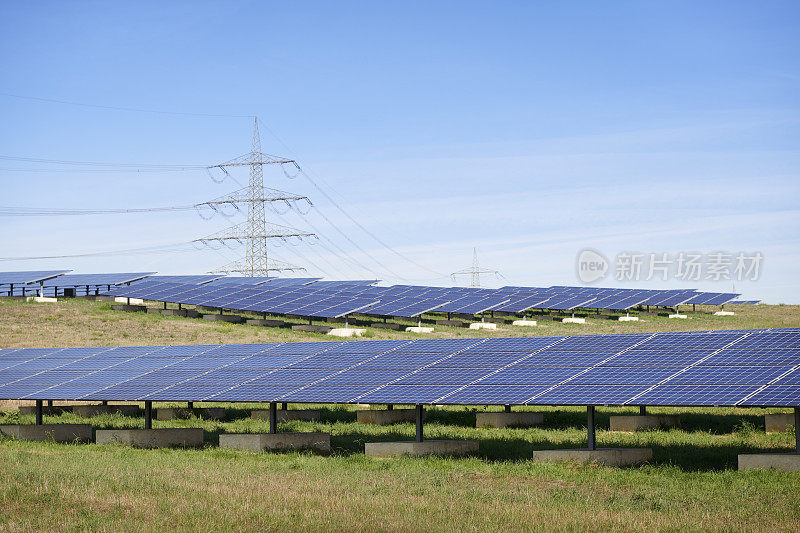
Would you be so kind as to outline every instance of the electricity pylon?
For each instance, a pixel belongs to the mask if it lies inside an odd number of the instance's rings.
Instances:
[[[254,133],[250,152],[230,161],[208,168],[218,168],[227,174],[227,167],[250,166],[249,186],[209,203],[213,205],[247,203],[247,221],[194,242],[207,243],[212,241],[223,242],[234,240],[246,243],[246,252],[244,262],[238,261],[220,268],[214,273],[240,273],[247,277],[260,276],[268,276],[270,272],[305,270],[304,268],[268,259],[267,240],[275,238],[286,239],[292,237],[300,238],[315,237],[315,234],[289,227],[266,222],[264,204],[270,202],[306,200],[310,206],[311,202],[307,197],[263,187],[263,166],[271,164],[291,164],[297,166],[295,161],[262,153],[257,118],[254,116]]]
[[[473,260],[472,267],[451,273],[451,277],[455,280],[457,276],[464,275],[470,275],[471,279],[470,287],[475,288],[480,288],[480,274],[493,274],[499,277],[503,276],[496,270],[484,269],[479,266],[476,248],[473,248]]]

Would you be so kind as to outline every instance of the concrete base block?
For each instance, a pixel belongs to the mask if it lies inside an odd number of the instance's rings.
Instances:
[[[162,420],[185,419],[195,415],[200,418],[212,420],[221,420],[226,417],[226,408],[195,408],[191,409],[187,408],[158,408],[156,411],[156,420]]]
[[[395,409],[391,410],[366,410],[357,412],[357,422],[364,424],[389,425],[399,423],[415,422],[416,418],[415,409]]]
[[[317,409],[306,409],[302,410],[277,410],[277,418],[279,422],[294,420],[311,421],[319,421],[321,418],[321,411]],[[269,421],[269,410],[253,410],[251,413],[251,417],[255,419]]]
[[[670,314],[669,313],[668,318],[679,319],[687,319],[688,317],[687,315],[679,314]]]
[[[738,457],[738,470],[765,469],[772,469],[789,472],[800,472],[800,454],[796,453],[775,453],[771,454],[740,454]]]
[[[375,457],[385,457],[407,455],[415,456],[436,455],[468,455],[478,452],[478,441],[472,440],[429,440],[421,442],[410,441],[396,442],[385,442],[365,443],[365,455]]]
[[[406,327],[405,330],[406,332],[419,333],[431,333],[434,331],[434,327],[423,327],[415,326],[413,327]]]
[[[583,324],[587,323],[585,318],[580,318],[566,317],[562,319],[562,323],[568,323]]]
[[[109,414],[115,415],[116,414],[129,417],[137,417],[140,413],[140,408],[136,405],[78,405],[72,407],[72,412],[81,417],[88,418]]]
[[[513,327],[514,326],[519,326],[532,327],[537,325],[537,321],[533,320],[516,320],[512,322]]]
[[[160,314],[162,310],[162,309],[155,307],[146,307],[146,313],[151,314]]]
[[[361,337],[366,330],[365,329],[347,328],[333,328],[326,334],[339,337],[355,337],[353,336]]]
[[[794,413],[781,413],[777,414],[765,414],[765,426],[766,432],[786,432],[789,428],[794,426]]]
[[[385,322],[387,323],[381,322],[377,322],[372,324],[371,322],[370,327],[393,330],[397,331],[401,331],[405,330],[406,326],[402,324],[393,323]]]
[[[221,434],[219,438],[219,447],[225,448],[254,451],[287,451],[308,449],[324,453],[329,453],[331,449],[330,442],[330,434],[319,432],[303,433],[290,432],[286,433],[234,434]]]
[[[96,444],[124,444],[139,448],[182,447],[197,447],[203,445],[203,430],[199,428],[161,428],[157,429],[130,429],[96,430]]]
[[[246,324],[255,326],[272,327],[285,327],[285,322],[281,320],[263,319],[246,319]]]
[[[436,320],[435,323],[437,325],[453,327],[468,327],[468,323],[464,321],[458,320]]]
[[[188,318],[199,318],[203,315],[202,314],[196,310],[192,309],[187,309],[186,311],[186,315],[184,315]]]
[[[39,441],[72,442],[76,441],[85,442],[91,442],[92,438],[92,426],[88,424],[44,424],[42,425],[0,425],[0,435],[2,435],[20,440]]]
[[[645,463],[651,459],[653,454],[651,448],[608,448],[604,449],[589,450],[571,449],[549,450],[533,451],[533,461],[568,461],[584,463],[597,463],[609,466],[633,466]]]
[[[617,320],[621,322],[634,321],[639,321],[639,317],[631,316],[619,316]]]
[[[58,416],[65,412],[71,412],[73,408],[72,406],[43,406],[43,415],[48,416]],[[22,406],[18,408],[20,415],[36,415],[36,406]]]
[[[163,309],[159,310],[159,312],[164,315],[169,316],[175,316],[186,317],[187,315],[187,310],[183,309]]]
[[[236,315],[207,314],[203,315],[203,319],[211,321],[218,321],[237,324],[243,322],[243,317]]]
[[[476,427],[491,427],[495,428],[516,427],[527,427],[542,424],[544,417],[542,413],[526,412],[486,412],[476,414]]]
[[[628,416],[610,416],[610,431],[633,432],[639,430],[678,427],[680,426],[680,415],[632,415]]]
[[[477,323],[472,323],[469,325],[469,329],[493,329],[491,330],[497,329],[497,324],[493,323],[481,322],[475,322]]]
[[[114,300],[115,302],[133,305],[141,305],[145,304],[143,299],[135,298],[119,297],[115,297]]]
[[[734,316],[735,314],[734,312],[726,311],[718,311],[713,313],[714,316]]]
[[[34,296],[28,296],[26,300],[29,302],[44,303],[54,303],[59,302],[57,298],[50,297]]]
[[[327,326],[315,325],[295,325],[290,328],[294,331],[303,331],[308,332],[326,334],[333,329]]]
[[[130,305],[124,304],[126,305],[112,305],[112,310],[128,312],[147,312],[147,307],[143,305]]]

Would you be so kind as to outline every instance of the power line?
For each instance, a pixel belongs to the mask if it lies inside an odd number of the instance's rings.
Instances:
[[[165,245],[109,251],[94,252],[75,254],[36,256],[0,257],[0,261],[18,261],[31,260],[54,259],[90,257],[99,257],[123,255],[135,255],[154,254],[171,253],[196,250],[187,242],[186,242]]]

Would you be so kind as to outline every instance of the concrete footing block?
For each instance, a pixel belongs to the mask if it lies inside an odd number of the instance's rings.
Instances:
[[[327,332],[327,336],[328,335],[340,337],[361,337],[366,330],[365,329],[349,328],[334,328]]]
[[[617,320],[621,322],[634,321],[639,321],[639,317],[633,316],[619,316]]]
[[[328,326],[314,325],[295,325],[290,328],[294,331],[300,331],[326,334],[333,329]]]
[[[533,320],[516,320],[512,322],[512,326],[519,326],[530,327],[537,326],[537,321]]]
[[[765,426],[766,432],[786,432],[789,428],[794,426],[794,413],[780,413],[776,414],[765,414]]]
[[[135,298],[119,297],[115,297],[114,300],[115,302],[133,305],[141,305],[145,304],[143,299]]]
[[[357,422],[364,424],[389,425],[399,423],[415,422],[416,418],[416,414],[415,409],[394,409],[392,410],[365,410],[357,412]]]
[[[187,309],[186,311],[186,315],[184,315],[188,318],[199,318],[203,315],[201,313],[194,309]]]
[[[81,442],[91,442],[92,438],[92,426],[89,424],[44,424],[42,425],[0,425],[0,434],[9,437],[20,440],[39,441],[70,442],[80,441]]]
[[[587,323],[585,318],[572,317],[566,317],[562,319],[562,323],[568,323],[583,324]]]
[[[573,449],[545,450],[533,451],[533,461],[564,461],[586,463],[596,463],[611,466],[636,466],[647,462],[653,457],[652,448],[608,448],[604,449],[589,450]]]
[[[436,320],[435,323],[437,325],[452,327],[468,327],[469,323],[464,321],[458,320],[447,320],[441,319],[443,320]]]
[[[365,455],[375,457],[386,457],[407,455],[414,456],[439,455],[450,455],[461,456],[477,453],[479,446],[478,441],[472,440],[428,440],[421,442],[410,441],[392,442],[385,442],[365,443]]]
[[[236,315],[207,314],[204,314],[203,317],[204,320],[214,321],[218,321],[237,324],[243,322],[243,317]]]
[[[156,409],[156,420],[188,419],[192,416],[196,416],[200,418],[211,420],[221,420],[226,417],[226,408],[215,408],[160,408]]]
[[[469,325],[469,329],[489,329],[493,330],[498,328],[496,323],[478,322],[477,322],[476,323],[472,323]]]
[[[112,305],[112,310],[128,312],[147,312],[147,307],[143,305],[129,305],[126,304],[122,305]]]
[[[246,324],[255,326],[272,327],[285,327],[285,322],[281,320],[265,319],[246,319]]]
[[[28,296],[27,299],[28,302],[45,303],[54,303],[59,302],[57,298],[50,297],[36,296]]]
[[[544,418],[542,413],[526,412],[485,412],[476,414],[476,427],[491,427],[495,428],[516,427],[528,427],[541,424]]]
[[[139,448],[182,447],[197,447],[203,445],[203,430],[199,428],[161,428],[157,429],[129,429],[97,430],[95,434],[97,444],[123,444]]]
[[[153,307],[146,307],[145,312],[149,314],[161,314],[162,309],[161,308]]]
[[[628,416],[610,416],[610,431],[632,432],[640,430],[680,427],[680,415],[630,415]]]
[[[187,310],[183,309],[160,309],[159,312],[164,315],[169,316],[175,316],[186,317],[187,315]]]
[[[423,327],[415,326],[413,327],[406,327],[405,330],[406,332],[419,333],[431,333],[434,331],[434,327]]]
[[[71,412],[74,406],[43,406],[43,415],[48,416],[58,416],[65,412]],[[22,406],[18,408],[20,415],[36,415],[36,406]]]
[[[128,417],[137,417],[140,413],[140,408],[136,405],[77,405],[72,407],[72,412],[77,415],[85,418],[89,418],[99,416],[110,414],[115,415],[117,414]]]
[[[406,326],[402,324],[386,322],[387,323],[381,322],[370,323],[370,327],[384,329],[388,329],[398,331],[405,331]]]
[[[235,434],[221,434],[219,438],[219,447],[224,448],[254,451],[278,451],[311,450],[328,454],[331,450],[330,433],[316,432],[305,433],[293,432],[281,433]]]
[[[681,314],[670,314],[669,313],[668,318],[675,319],[687,319],[688,317],[687,315]]]
[[[300,410],[277,410],[277,418],[279,422],[294,420],[311,421],[319,421],[321,418],[321,411],[318,409],[304,409]],[[255,419],[269,421],[269,410],[253,410],[251,413],[251,417]]]
[[[713,313],[714,316],[734,316],[735,314],[734,312],[728,311],[718,311]]]
[[[767,469],[773,469],[788,472],[800,472],[800,454],[796,453],[775,453],[771,454],[742,454],[738,455],[738,470]]]

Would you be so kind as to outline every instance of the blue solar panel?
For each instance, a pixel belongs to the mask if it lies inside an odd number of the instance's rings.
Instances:
[[[739,331],[501,339],[450,339],[403,341],[377,341],[191,346],[0,350],[0,398],[137,400],[292,401],[411,403],[516,403],[570,405],[793,405],[800,376],[799,331]]]
[[[46,271],[26,271],[0,272],[0,285],[22,285],[42,282],[48,279],[70,272],[70,270],[48,270]]]

